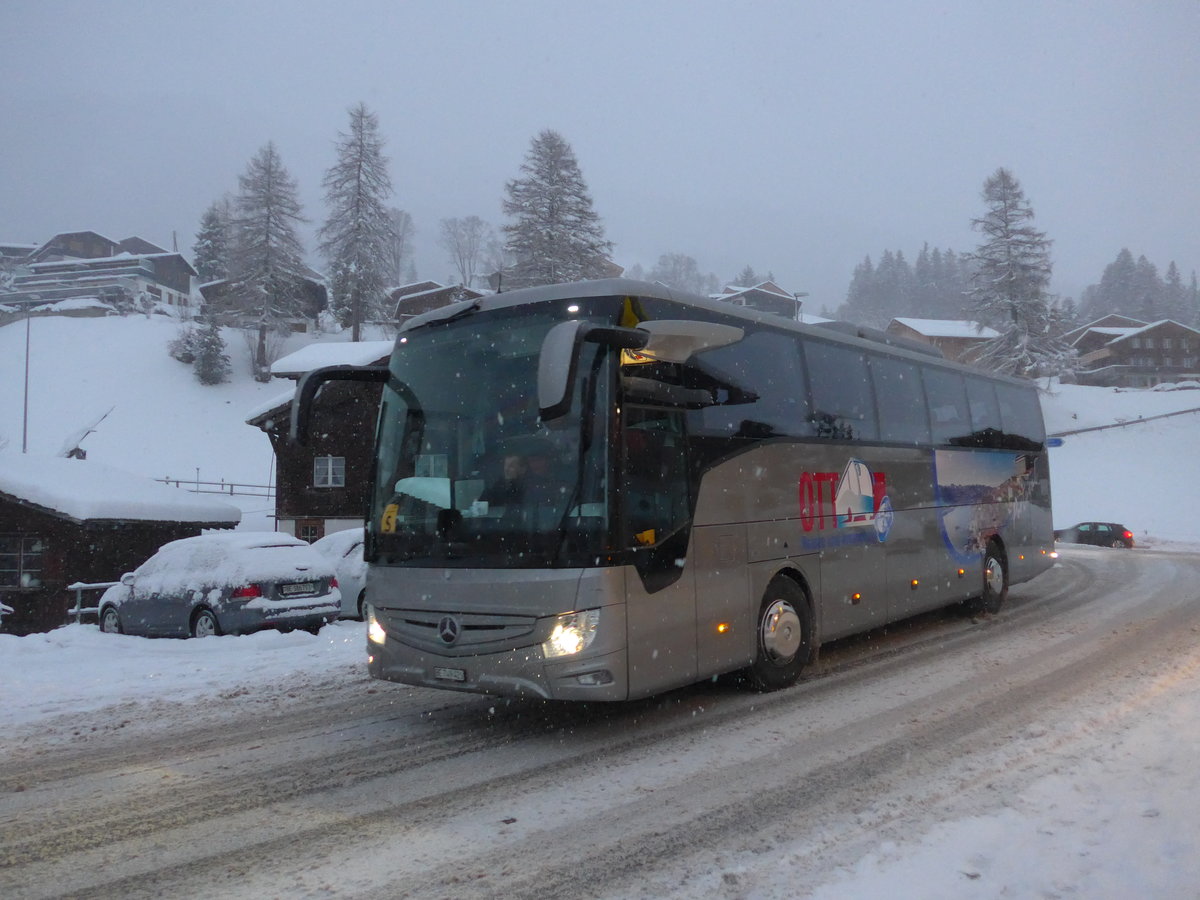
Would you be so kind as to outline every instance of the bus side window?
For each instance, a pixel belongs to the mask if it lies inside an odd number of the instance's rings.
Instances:
[[[881,440],[910,444],[930,443],[930,428],[922,384],[918,368],[914,363],[882,356],[872,356],[870,363],[880,422]]]
[[[804,348],[812,394],[813,411],[811,417],[816,429],[817,436],[837,440],[876,440],[878,436],[875,406],[865,354],[858,350],[816,341],[807,341]]]
[[[932,439],[935,444],[962,443],[972,433],[964,382],[960,373],[926,367],[922,367],[922,377],[928,401],[932,431]]]
[[[977,378],[968,377],[965,379],[973,436],[981,446],[998,446],[1002,444],[1003,428],[993,383]]]
[[[716,381],[738,389],[740,396],[733,398],[718,394],[719,403],[696,411],[691,418],[691,434],[708,437],[763,438],[786,436],[809,436],[813,433],[807,403],[808,392],[795,339],[790,336],[769,331],[749,332],[741,342],[700,353],[693,365]]]
[[[1026,449],[1042,444],[1045,440],[1045,429],[1036,389],[998,383],[995,387],[1004,432],[1014,446]]]

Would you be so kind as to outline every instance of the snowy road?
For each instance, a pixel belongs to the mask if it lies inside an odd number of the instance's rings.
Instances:
[[[843,876],[868,853],[903,848],[943,822],[1002,812],[1028,784],[1093,762],[1170,701],[1179,683],[1195,686],[1200,652],[1200,554],[1068,548],[1056,569],[1013,591],[1001,615],[975,622],[947,613],[825,648],[821,661],[795,689],[759,696],[725,684],[706,684],[643,702],[614,706],[547,706],[375,684],[358,674],[300,692],[278,683],[268,706],[251,686],[216,705],[198,704],[124,729],[97,715],[91,733],[65,740],[60,732],[0,742],[0,896],[377,897],[802,897]],[[960,872],[964,896],[998,896],[987,872],[1007,848],[995,845]]]

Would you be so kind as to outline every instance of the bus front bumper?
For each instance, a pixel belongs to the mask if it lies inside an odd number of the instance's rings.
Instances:
[[[368,642],[368,672],[374,678],[412,685],[476,693],[560,700],[609,701],[626,700],[628,695],[626,651],[620,650],[604,655],[557,661],[547,661],[536,648],[459,658],[430,653],[408,646],[389,636],[382,645]]]

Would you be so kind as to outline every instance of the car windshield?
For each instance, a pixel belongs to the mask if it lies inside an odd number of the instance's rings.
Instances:
[[[603,551],[609,530],[606,467],[613,354],[597,344],[583,344],[570,414],[549,427],[538,419],[537,376],[540,347],[550,328],[572,315],[565,300],[560,306],[543,305],[476,314],[420,328],[403,335],[391,364],[392,379],[384,389],[370,530],[374,551],[385,563],[419,565],[566,566]],[[615,304],[602,298],[574,303],[579,316],[610,323],[614,317],[598,312]]]

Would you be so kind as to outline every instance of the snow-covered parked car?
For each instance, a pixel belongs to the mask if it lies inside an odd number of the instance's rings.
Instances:
[[[332,533],[314,542],[312,548],[321,553],[332,563],[342,596],[341,617],[364,619],[365,591],[367,566],[363,558],[364,528],[355,528]]]
[[[182,539],[163,545],[157,553],[101,596],[98,608],[101,631],[151,636],[201,636],[243,633],[268,628],[316,630],[339,615],[341,598],[332,565],[303,541],[282,533],[226,532]]]

